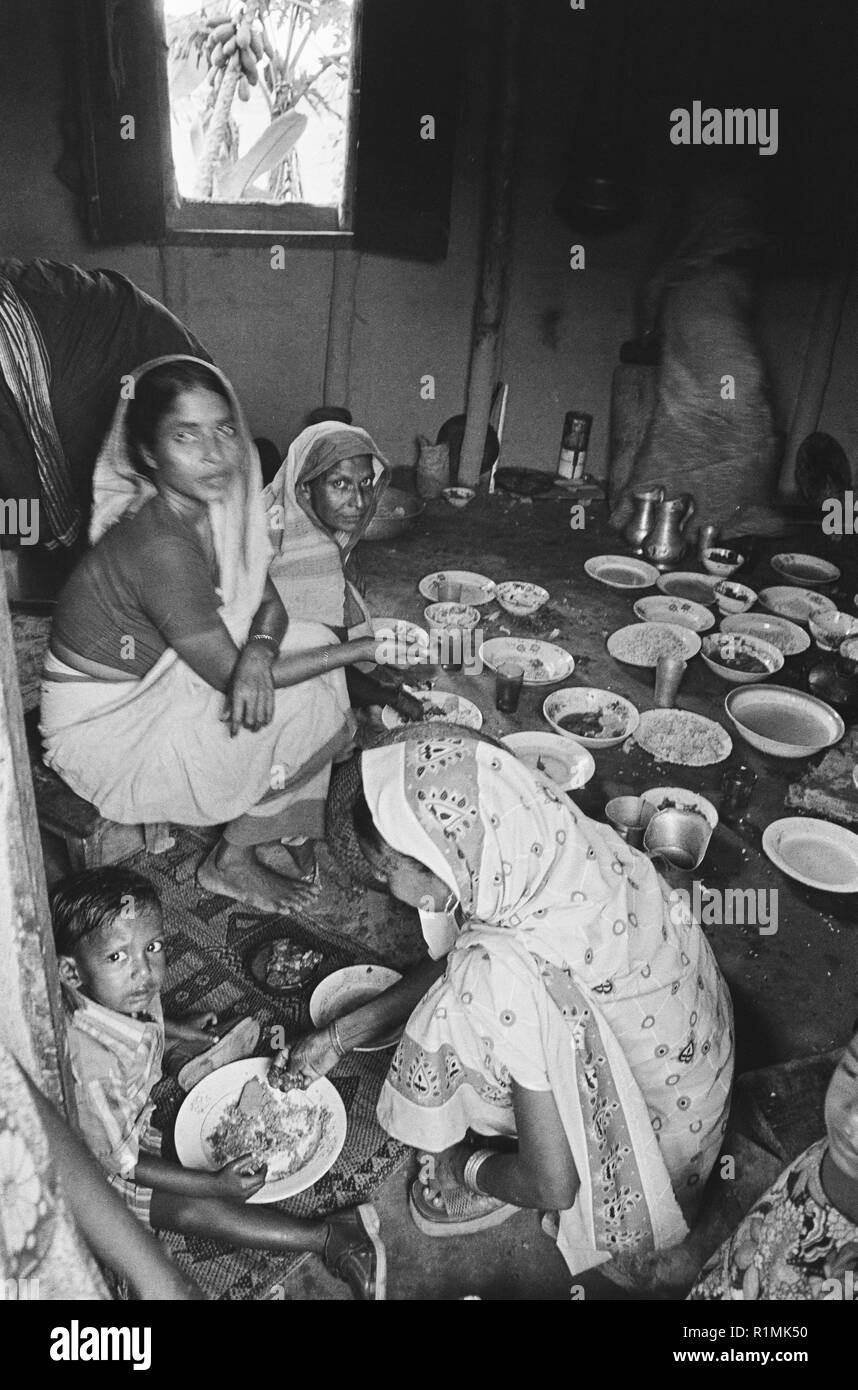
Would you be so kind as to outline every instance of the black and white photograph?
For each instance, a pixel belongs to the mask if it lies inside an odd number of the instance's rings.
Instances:
[[[0,64],[0,1101],[0,1314],[38,1318],[36,1363],[53,1376],[75,1361],[174,1372],[185,1326],[199,1374],[225,1372],[220,1340],[264,1317],[151,1305],[367,1302],[567,1303],[563,1326],[616,1352],[618,1372],[692,1363],[816,1366],[848,1348],[842,1314],[806,1308],[858,1296],[858,8],[848,0],[36,0],[4,4]]]

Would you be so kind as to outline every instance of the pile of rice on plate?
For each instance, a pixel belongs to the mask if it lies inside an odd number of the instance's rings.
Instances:
[[[615,659],[634,666],[654,667],[661,656],[669,656],[689,660],[700,651],[701,643],[699,636],[688,628],[661,622],[639,622],[619,629],[610,635],[607,641],[608,652]]]
[[[632,740],[659,762],[698,767],[719,763],[729,757],[732,750],[732,741],[728,733],[716,722],[688,711],[659,709],[643,712]]]

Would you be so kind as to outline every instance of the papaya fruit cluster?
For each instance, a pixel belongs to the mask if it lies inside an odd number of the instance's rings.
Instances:
[[[261,23],[257,20],[250,23],[242,19],[223,18],[211,21],[211,29],[206,42],[205,50],[210,66],[210,79],[215,80],[227,70],[240,73],[237,89],[239,98],[244,101],[249,100],[251,87],[256,85],[259,79],[258,68],[263,56],[274,57]]]

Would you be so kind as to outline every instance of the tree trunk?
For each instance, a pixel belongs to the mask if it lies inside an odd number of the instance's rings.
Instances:
[[[201,199],[211,199],[213,195],[214,177],[216,167],[224,147],[232,105],[241,73],[239,65],[234,68],[230,64],[223,77],[211,121],[207,132],[204,150],[199,170],[195,196]]]

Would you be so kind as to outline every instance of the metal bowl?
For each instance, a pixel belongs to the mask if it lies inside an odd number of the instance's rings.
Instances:
[[[643,848],[649,855],[661,857],[675,868],[692,871],[699,867],[706,853],[712,833],[712,827],[704,815],[695,811],[670,808],[655,812],[649,822],[643,835]]]

